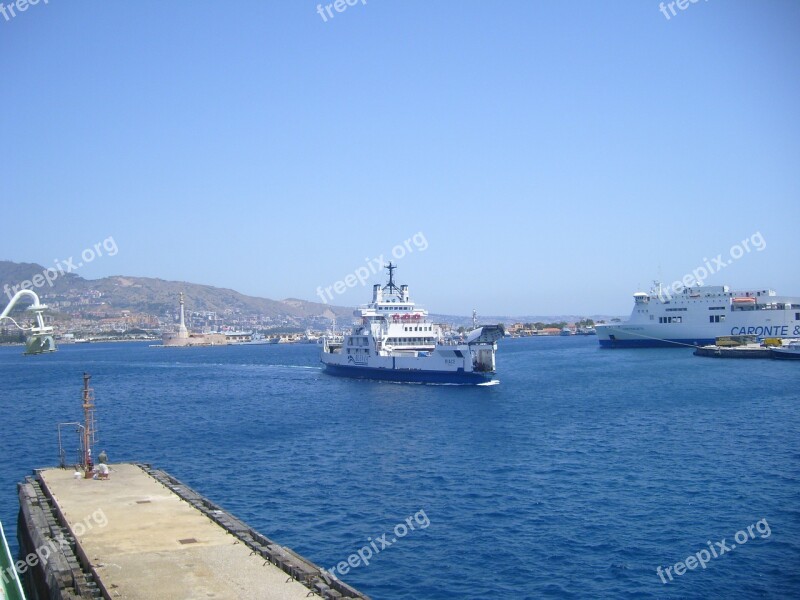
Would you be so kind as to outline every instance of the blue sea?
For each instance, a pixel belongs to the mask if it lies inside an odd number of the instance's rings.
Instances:
[[[595,337],[503,339],[498,352],[499,385],[480,387],[403,385],[333,378],[321,372],[316,345],[288,345],[160,349],[141,344],[63,345],[56,354],[24,358],[21,347],[0,347],[0,516],[10,538],[16,537],[16,483],[35,468],[58,464],[56,423],[81,419],[82,372],[90,371],[96,396],[99,440],[112,461],[148,462],[174,475],[272,538],[330,569],[386,533],[388,545],[342,578],[375,599],[552,598],[800,598],[800,363],[694,357],[690,349],[600,350]]]

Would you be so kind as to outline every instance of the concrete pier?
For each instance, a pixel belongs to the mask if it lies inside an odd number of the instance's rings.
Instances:
[[[342,582],[326,578],[317,566],[267,538],[166,473],[146,465],[112,464],[109,480],[76,479],[72,470],[43,469],[19,484],[20,512],[18,535],[23,557],[27,556],[26,585],[30,600],[96,598],[142,600],[191,598],[289,600],[308,598],[368,598]]]
[[[757,359],[769,359],[773,357],[771,349],[767,347],[755,346],[742,346],[728,347],[722,346],[711,345],[699,347],[692,353],[696,356],[701,356],[719,358],[734,358]]]

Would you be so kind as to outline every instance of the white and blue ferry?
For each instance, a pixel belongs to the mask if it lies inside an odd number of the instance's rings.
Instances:
[[[791,338],[800,337],[800,297],[779,296],[772,290],[733,291],[727,286],[704,286],[684,289],[673,296],[656,281],[649,293],[641,292],[634,293],[634,307],[629,319],[622,323],[598,324],[596,330],[600,345],[604,347],[650,347],[684,345],[699,346],[713,344],[718,336],[754,335],[758,337]]]
[[[390,263],[387,267],[389,274],[388,285],[374,285],[372,302],[355,310],[353,315],[358,318],[351,333],[339,338],[324,338],[320,359],[329,374],[340,376],[401,382],[459,384],[484,384],[493,380],[496,371],[495,356],[498,339],[503,337],[502,326],[493,325],[476,328],[460,343],[445,343],[440,326],[429,320],[427,310],[417,307],[410,299],[407,285],[395,286],[393,273],[396,266]]]

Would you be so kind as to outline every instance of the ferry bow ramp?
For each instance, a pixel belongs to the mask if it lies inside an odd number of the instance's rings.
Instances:
[[[343,582],[325,577],[322,569],[285,547],[277,544],[165,472],[142,464],[112,464],[109,479],[89,479],[71,469],[54,468],[38,470],[18,485],[20,504],[18,534],[22,557],[29,557],[23,574],[28,600],[70,600],[88,598],[143,600],[199,599],[234,600],[246,599],[287,600],[310,598],[368,598]]]

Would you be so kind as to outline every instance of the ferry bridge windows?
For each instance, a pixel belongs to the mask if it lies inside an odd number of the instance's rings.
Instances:
[[[681,323],[682,321],[682,317],[659,317],[659,323]]]

